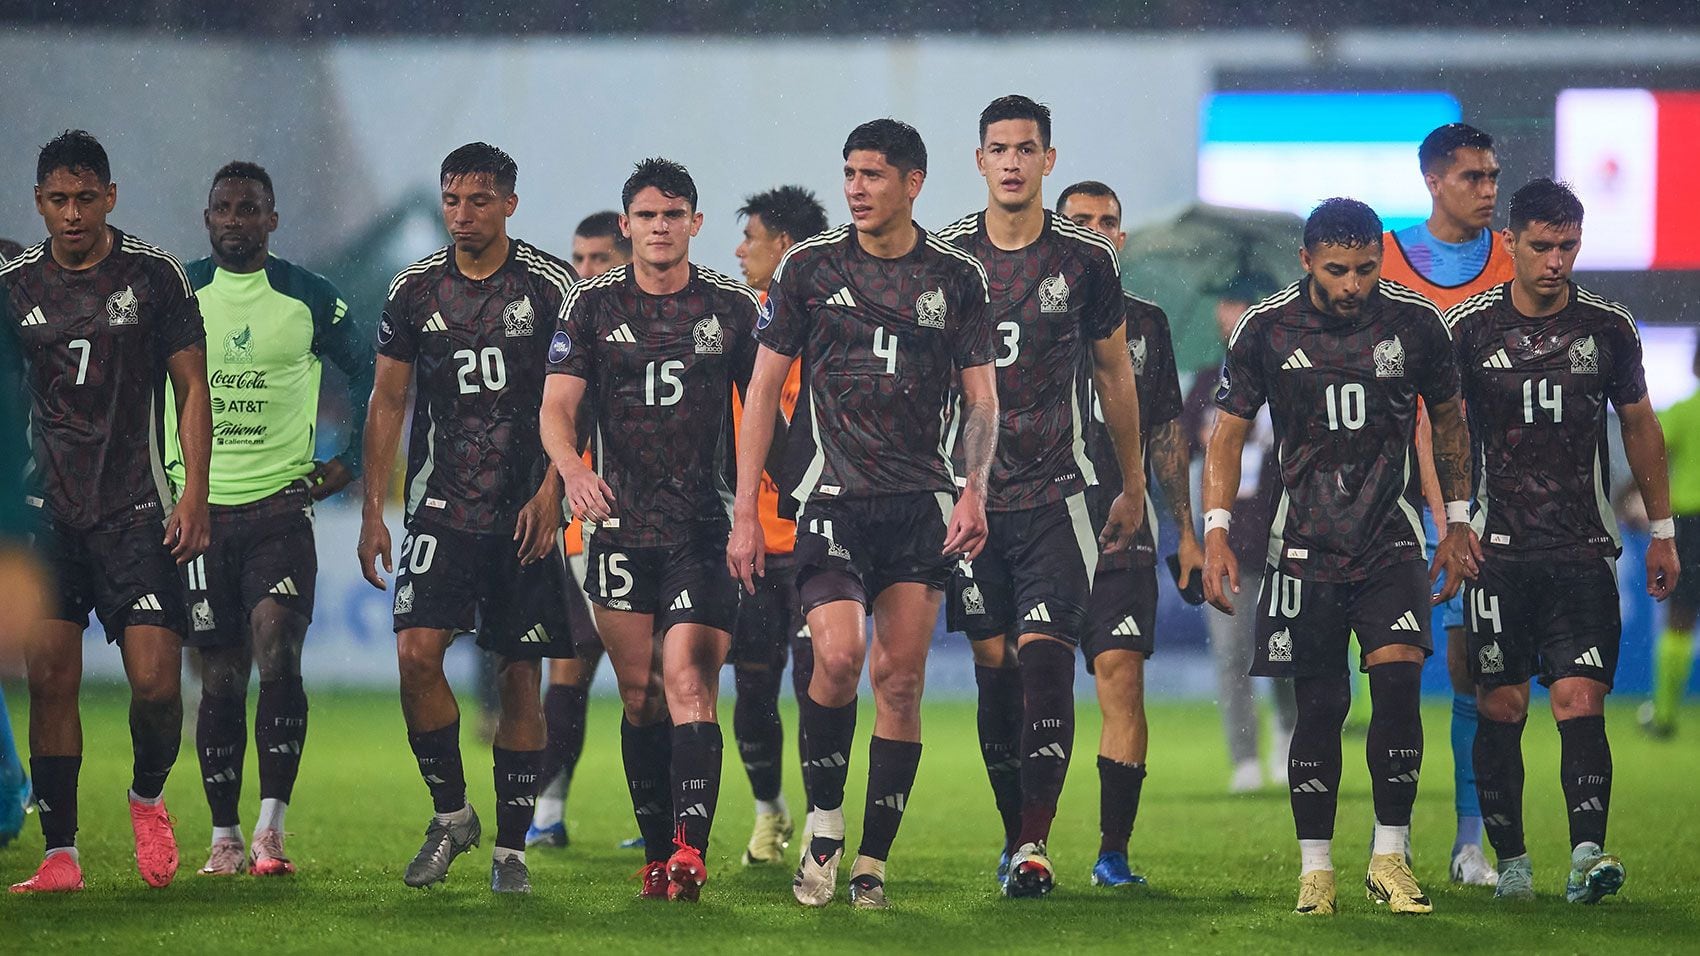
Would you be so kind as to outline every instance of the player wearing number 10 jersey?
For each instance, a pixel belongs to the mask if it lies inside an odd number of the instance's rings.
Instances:
[[[1592,903],[1617,891],[1625,878],[1622,863],[1604,851],[1613,770],[1604,718],[1604,698],[1613,685],[1621,636],[1614,560],[1622,549],[1609,499],[1610,471],[1605,429],[1608,403],[1618,411],[1625,454],[1652,523],[1653,537],[1647,550],[1648,592],[1661,600],[1675,587],[1678,575],[1663,434],[1649,401],[1635,321],[1624,308],[1575,285],[1569,278],[1582,238],[1583,206],[1566,186],[1539,178],[1514,194],[1503,239],[1515,268],[1515,279],[1466,300],[1451,311],[1468,410],[1480,455],[1476,526],[1484,555],[1480,576],[1465,587],[1471,669],[1478,689],[1480,717],[1473,753],[1485,827],[1499,859],[1498,899],[1528,899],[1534,895],[1522,824],[1523,760],[1520,746],[1532,676],[1547,686],[1561,741],[1560,769],[1573,851],[1567,895],[1571,902]]]
[[[524,850],[545,740],[539,701],[540,659],[573,654],[563,595],[567,571],[556,545],[561,525],[561,487],[545,457],[537,428],[550,321],[576,277],[568,265],[507,234],[505,223],[516,207],[516,165],[506,152],[475,142],[451,152],[440,167],[442,214],[453,243],[402,271],[393,282],[377,334],[377,367],[366,436],[367,480],[359,555],[363,573],[375,587],[384,588],[373,561],[390,568],[390,541],[383,514],[409,383],[418,374],[406,484],[407,534],[397,567],[394,609],[403,709],[410,742],[436,809],[422,847],[403,878],[412,887],[442,881],[453,858],[480,841],[480,824],[466,797],[459,747],[459,710],[443,672],[443,655],[458,633],[477,630],[479,646],[499,656],[500,719],[493,743],[497,824],[491,886],[498,893],[530,892]]]

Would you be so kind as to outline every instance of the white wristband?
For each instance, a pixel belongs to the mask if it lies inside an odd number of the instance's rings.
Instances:
[[[1651,538],[1658,540],[1674,539],[1676,533],[1674,518],[1650,520],[1649,527]]]
[[[1225,531],[1229,530],[1231,523],[1231,513],[1228,509],[1216,508],[1205,511],[1204,519],[1204,529],[1206,534],[1217,527]]]
[[[1470,519],[1470,506],[1468,500],[1447,501],[1443,507],[1447,524],[1458,523],[1468,523]]]

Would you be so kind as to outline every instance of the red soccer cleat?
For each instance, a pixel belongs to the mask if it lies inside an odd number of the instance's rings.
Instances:
[[[283,833],[276,829],[263,829],[255,832],[251,847],[251,861],[249,871],[252,876],[274,876],[291,875],[296,871],[292,861],[283,853]]]
[[[70,852],[50,852],[45,857],[34,876],[27,880],[11,885],[10,892],[17,894],[45,892],[81,892],[85,887],[79,864]]]
[[[152,805],[131,799],[130,812],[135,840],[135,852],[138,871],[149,886],[159,888],[167,886],[172,882],[179,865],[179,855],[172,827],[173,823],[162,800]]]
[[[667,863],[667,876],[668,880],[667,897],[673,901],[696,902],[699,898],[701,887],[707,878],[706,866],[699,852],[692,846],[680,845]]]
[[[663,900],[668,898],[670,886],[668,878],[668,864],[662,861],[649,861],[633,877],[642,880],[638,899],[656,899]]]

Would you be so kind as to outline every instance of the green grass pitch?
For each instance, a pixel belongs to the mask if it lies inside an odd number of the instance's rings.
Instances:
[[[1137,892],[1101,891],[1086,880],[1097,846],[1096,715],[1083,699],[1076,755],[1051,845],[1060,883],[1050,899],[1002,900],[991,879],[999,832],[976,746],[972,702],[940,699],[926,705],[926,753],[888,874],[893,911],[854,912],[840,899],[826,911],[805,911],[790,899],[788,868],[746,869],[736,863],[752,817],[747,784],[730,745],[704,900],[695,906],[636,901],[631,876],[641,859],[614,844],[634,830],[618,764],[616,704],[606,697],[593,703],[588,745],[569,804],[570,849],[529,853],[536,894],[526,899],[494,899],[487,886],[493,819],[488,751],[469,734],[463,744],[472,797],[485,822],[485,845],[458,860],[445,886],[411,891],[400,880],[430,811],[391,694],[323,691],[314,696],[306,761],[288,821],[295,878],[199,878],[210,825],[188,741],[167,791],[182,849],[182,870],[171,888],[149,891],[134,872],[124,799],[129,759],[122,692],[96,688],[86,693],[81,845],[88,890],[73,897],[0,899],[0,951],[479,953],[545,949],[661,953],[898,951],[1191,952],[1430,952],[1670,953],[1700,951],[1700,751],[1691,735],[1656,744],[1637,733],[1627,701],[1611,708],[1616,774],[1610,847],[1625,859],[1629,878],[1623,893],[1594,908],[1566,905],[1561,895],[1568,854],[1556,769],[1558,739],[1547,714],[1531,718],[1527,739],[1529,837],[1540,899],[1527,907],[1495,906],[1487,891],[1452,887],[1445,876],[1453,823],[1446,712],[1426,707],[1427,769],[1415,821],[1416,874],[1436,903],[1432,917],[1394,917],[1366,901],[1360,888],[1372,820],[1360,735],[1349,735],[1336,850],[1342,912],[1330,921],[1293,916],[1298,859],[1284,792],[1229,797],[1218,717],[1208,702],[1157,702],[1151,708],[1151,772],[1134,836],[1133,859],[1152,884]],[[22,839],[0,853],[0,879],[26,878],[38,860],[41,836],[32,817]],[[865,751],[858,745],[847,809],[852,847],[859,830]],[[250,824],[257,803],[251,744],[243,823]],[[19,734],[27,728],[22,692],[9,698]],[[795,805],[801,794],[793,761],[786,792]],[[872,717],[865,700],[860,739],[865,742]]]

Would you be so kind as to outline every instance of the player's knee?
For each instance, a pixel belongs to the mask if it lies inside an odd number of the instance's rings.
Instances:
[[[870,676],[877,702],[885,712],[901,714],[918,713],[924,684],[924,674],[920,669],[903,667],[884,667],[877,670]]]
[[[825,648],[817,644],[813,660],[813,678],[835,688],[841,688],[848,685],[853,687],[859,680],[863,659],[860,648],[853,647],[837,648]]]
[[[1500,687],[1479,691],[1478,696],[1478,713],[1483,718],[1501,723],[1515,723],[1524,719],[1527,715],[1528,703],[1527,698],[1514,687]]]
[[[1604,700],[1607,690],[1604,684],[1585,678],[1565,678],[1554,682],[1550,689],[1551,705],[1555,719],[1562,721],[1579,717],[1598,716],[1604,713]]]
[[[398,667],[403,687],[417,686],[444,679],[442,653],[436,648],[424,642],[400,640],[398,644]]]
[[[647,726],[658,721],[665,712],[664,695],[660,686],[653,681],[640,682],[620,682],[619,692],[625,714],[630,722],[638,726]]]
[[[32,700],[63,699],[75,700],[79,689],[82,669],[78,660],[55,657],[32,656],[28,663],[28,688]]]
[[[1011,667],[1015,666],[1015,662],[1007,653],[1006,640],[1000,636],[970,641],[974,662],[977,666],[994,668]]]

